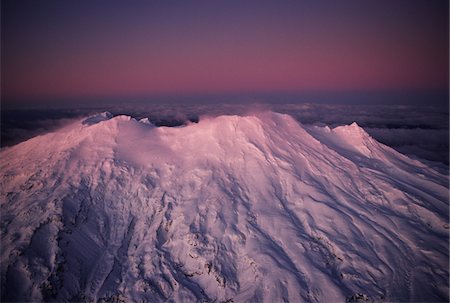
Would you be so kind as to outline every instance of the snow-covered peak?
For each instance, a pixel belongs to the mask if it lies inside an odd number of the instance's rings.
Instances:
[[[328,127],[317,127],[319,126],[308,127],[308,131],[316,138],[324,144],[337,151],[342,155],[347,156],[357,155],[369,158],[376,158],[381,155],[377,152],[381,149],[385,149],[386,147],[372,138],[366,131],[355,122],[349,125],[339,126],[332,129]]]
[[[344,135],[348,137],[349,138],[353,138],[361,140],[365,138],[370,138],[370,135],[361,127],[355,122],[354,122],[349,125],[339,126],[334,128],[333,131],[336,133]]]
[[[447,301],[448,295],[448,177],[404,156],[372,139],[356,124],[334,128],[303,126],[287,115],[266,112],[247,116],[202,117],[199,122],[180,127],[155,127],[127,116],[115,116],[105,113],[74,123],[56,132],[37,137],[0,152],[1,258],[2,301],[160,301],[193,302],[197,301],[328,302],[366,300],[375,301]]]
[[[372,150],[374,146],[380,144],[374,141],[366,131],[355,122],[354,121],[351,125],[340,126],[333,129],[333,135],[338,138],[344,143],[345,142],[348,146],[352,147],[360,152],[364,155],[370,157]]]

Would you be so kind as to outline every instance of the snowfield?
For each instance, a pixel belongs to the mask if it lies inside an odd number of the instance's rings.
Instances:
[[[356,124],[334,128],[303,126],[287,115],[266,112],[250,116],[224,116],[206,118],[183,127],[155,127],[146,119],[139,121],[127,116],[97,115],[0,151],[1,253],[1,301],[196,302],[336,302],[449,301],[449,181],[448,177],[377,142]]]

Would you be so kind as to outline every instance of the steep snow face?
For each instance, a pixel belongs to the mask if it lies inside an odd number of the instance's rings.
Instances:
[[[229,116],[202,119],[199,123],[176,128],[155,127],[146,120],[137,121],[127,116],[112,117],[106,113],[79,122],[53,133],[37,137],[0,152],[1,244],[1,300],[38,301],[191,301],[326,302],[367,300],[378,301],[448,301],[448,221],[448,177],[377,142],[356,124],[331,129],[327,127],[304,127],[287,115],[268,113],[245,117]]]

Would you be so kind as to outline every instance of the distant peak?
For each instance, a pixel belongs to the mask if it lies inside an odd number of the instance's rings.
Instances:
[[[360,126],[355,122],[354,122],[349,125],[337,126],[339,127],[334,128],[334,131],[349,133],[353,134],[364,135],[368,135],[362,127]]]

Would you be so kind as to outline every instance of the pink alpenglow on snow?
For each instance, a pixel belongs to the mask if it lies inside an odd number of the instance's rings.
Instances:
[[[448,211],[448,177],[377,142],[356,124],[333,128],[301,125],[288,115],[267,112],[246,116],[223,116],[208,118],[180,127],[155,127],[146,119],[138,121],[128,116],[97,115],[0,151],[1,257],[2,301],[152,301],[196,302],[201,301],[266,302],[447,301],[449,288]]]

